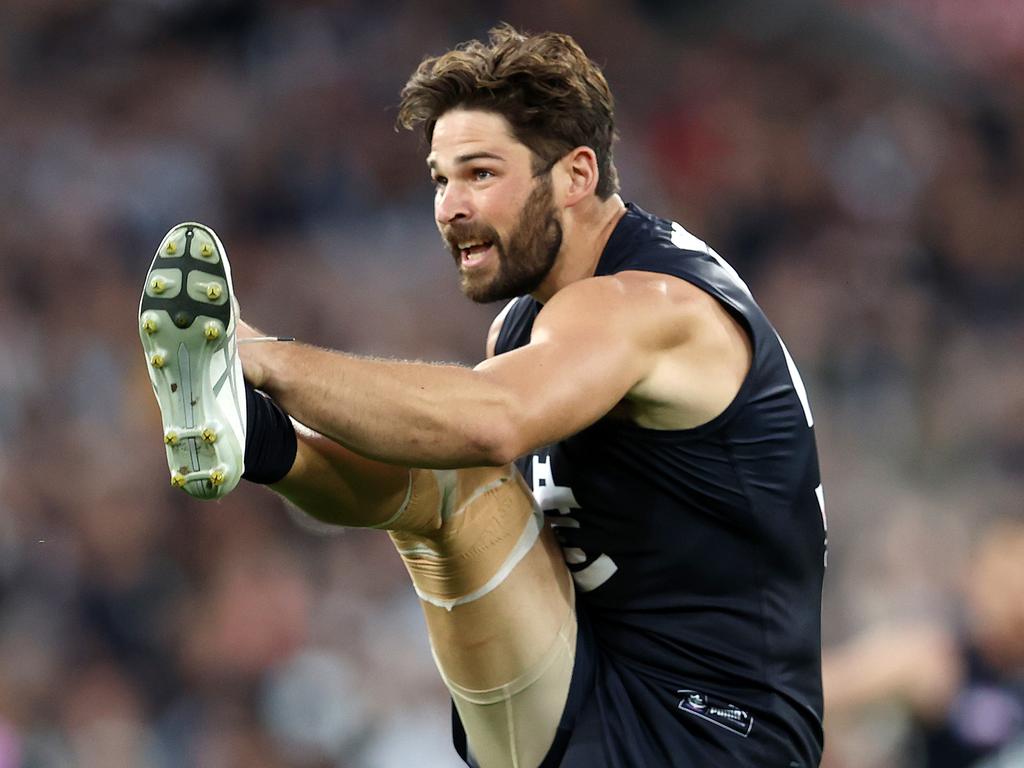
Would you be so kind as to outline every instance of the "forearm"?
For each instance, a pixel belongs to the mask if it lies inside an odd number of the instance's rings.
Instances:
[[[856,712],[872,704],[887,700],[901,701],[922,717],[933,717],[944,713],[952,699],[962,673],[955,641],[945,628],[926,624],[871,629],[842,647],[824,653],[822,666],[826,714],[838,715]]]
[[[297,427],[298,447],[294,464],[286,477],[270,487],[311,516],[326,523],[350,527],[372,527],[388,521],[402,506],[409,488],[409,468],[385,464],[363,457],[312,431]]]
[[[260,363],[265,379],[261,384],[294,418],[363,456],[390,463],[421,467],[442,468],[504,464],[511,458],[500,453],[509,408],[501,389],[488,383],[486,374],[454,365],[438,365],[366,359],[301,344],[288,344],[267,349]]]

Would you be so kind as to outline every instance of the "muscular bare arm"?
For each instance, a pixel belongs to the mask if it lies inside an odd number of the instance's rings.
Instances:
[[[567,437],[596,421],[632,392],[639,400],[672,402],[675,397],[683,410],[692,394],[708,388],[718,391],[715,361],[725,360],[738,374],[711,409],[728,404],[749,364],[749,349],[721,336],[723,310],[703,292],[676,279],[647,273],[627,273],[578,281],[559,291],[537,316],[529,345],[485,361],[475,368],[366,359],[299,344],[251,345],[244,349],[243,361],[248,379],[271,394],[298,420],[361,455],[390,463],[437,468],[504,464],[533,448]]]
[[[398,465],[387,464],[363,457],[302,425],[296,425],[298,443],[295,461],[287,476],[272,488],[311,516],[325,523],[347,526],[375,526],[391,518],[403,503],[409,487],[409,469]],[[493,321],[487,337],[486,358],[494,357],[498,335],[512,302]],[[246,326],[239,329],[242,337],[263,335]]]

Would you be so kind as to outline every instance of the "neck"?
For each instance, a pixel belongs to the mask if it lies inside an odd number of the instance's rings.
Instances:
[[[530,295],[543,304],[562,288],[574,282],[593,276],[609,237],[626,210],[624,203],[617,193],[602,201],[594,198],[575,206],[565,209],[562,222],[563,230],[562,246],[554,265],[538,289]]]

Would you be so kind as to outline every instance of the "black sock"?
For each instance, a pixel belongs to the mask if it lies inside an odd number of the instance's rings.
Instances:
[[[245,382],[247,423],[243,479],[260,484],[273,484],[284,478],[292,467],[297,453],[297,439],[293,424],[288,416],[274,400]]]

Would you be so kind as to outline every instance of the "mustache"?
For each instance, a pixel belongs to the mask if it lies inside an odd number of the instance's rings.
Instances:
[[[447,246],[454,252],[458,252],[458,243],[473,240],[481,240],[497,244],[500,239],[496,231],[490,227],[478,225],[465,225],[454,223],[445,227],[442,231],[442,238]]]

